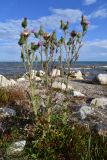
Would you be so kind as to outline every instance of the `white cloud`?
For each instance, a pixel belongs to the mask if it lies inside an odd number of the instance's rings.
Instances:
[[[85,42],[84,46],[83,47],[80,52],[81,53],[80,55],[80,59],[85,60],[95,60],[93,61],[99,60],[103,60],[107,61],[107,39],[103,39],[105,40],[101,40],[89,41]]]
[[[11,57],[14,61],[16,55],[16,59],[17,59],[17,55],[19,60],[19,54],[15,54],[20,52],[20,50],[17,45],[20,33],[22,29],[21,27],[21,23],[22,19],[18,19],[20,20],[8,20],[4,22],[0,22],[0,53],[1,51],[0,61],[6,59],[5,57],[7,57],[7,60],[9,60],[11,55]],[[32,29],[38,30],[38,29],[41,24],[47,29],[51,30],[55,29],[59,29],[59,24],[61,19],[64,19],[62,20],[66,21],[68,20],[73,22],[73,23],[77,22],[80,18],[82,14],[82,11],[78,9],[50,9],[51,13],[49,16],[40,17],[39,19],[33,20],[29,20],[29,28]]]
[[[65,22],[66,21],[68,20],[73,22],[73,23],[77,22],[80,18],[82,14],[82,11],[81,11],[77,9],[51,9],[52,14],[49,16],[45,16],[40,18],[36,20],[29,20],[29,25],[30,23],[29,27],[32,28],[38,29],[41,24],[47,29],[58,29],[59,27],[59,23],[62,18]],[[21,21],[23,20],[9,20],[5,22],[0,22],[0,39],[3,40],[14,40],[12,39],[16,40],[18,39],[21,29]]]
[[[78,22],[78,21],[81,17],[82,13],[82,11],[78,9],[51,9],[52,14],[49,16],[45,16],[40,18],[36,21],[38,25],[39,24],[42,24],[45,28],[54,29],[58,29],[59,27],[60,20],[63,19],[64,21],[68,21],[66,20],[73,22],[73,23]]]
[[[105,8],[101,8],[91,13],[88,17],[89,18],[106,18],[107,16],[107,9]]]
[[[90,26],[89,24],[89,30],[93,30],[99,27],[97,26],[99,25],[95,25],[91,24]]]
[[[97,0],[84,0],[85,5],[90,5],[97,2]]]
[[[0,61],[5,60],[20,60],[20,47],[18,47],[18,40],[21,30],[21,21],[23,20],[19,19],[21,20],[9,20],[5,22],[0,22],[0,53],[1,51]],[[35,28],[37,31],[41,23],[45,28],[51,30],[60,28],[59,27],[59,22],[62,18],[65,21],[69,20],[70,21],[75,24],[80,20],[82,13],[82,11],[78,9],[51,9],[51,15],[42,17],[36,20],[29,20],[29,24],[30,29]],[[93,58],[93,52],[95,52],[95,56],[97,52],[99,56],[104,56],[107,51],[106,42],[107,42],[106,40],[100,41],[101,40],[97,40],[92,42],[87,42],[84,46],[81,51],[81,58],[84,59],[88,57],[90,57],[91,59],[91,55]],[[94,29],[98,27],[97,25],[92,25],[91,23],[90,28],[90,29]],[[97,16],[94,16],[95,17],[97,18]],[[87,55],[86,53],[88,53],[88,56]],[[90,18],[92,16],[91,14]],[[95,11],[94,14],[95,15]],[[95,60],[95,57],[94,58]]]

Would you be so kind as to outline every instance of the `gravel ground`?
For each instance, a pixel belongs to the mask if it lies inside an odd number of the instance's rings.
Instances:
[[[105,85],[94,84],[91,82],[84,81],[80,81],[73,80],[69,82],[71,83],[70,84],[74,87],[75,90],[79,91],[84,94],[88,97],[90,98],[103,97],[101,96],[107,97],[107,86],[106,85],[104,86]]]

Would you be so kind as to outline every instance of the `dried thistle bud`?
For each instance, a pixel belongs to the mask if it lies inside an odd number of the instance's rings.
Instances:
[[[78,34],[77,33],[74,29],[71,33],[71,37],[75,38],[74,37]]]
[[[22,27],[25,28],[27,27],[27,18],[25,17],[22,22]]]
[[[51,37],[50,36],[49,34],[45,32],[43,36],[44,39],[47,40]]]

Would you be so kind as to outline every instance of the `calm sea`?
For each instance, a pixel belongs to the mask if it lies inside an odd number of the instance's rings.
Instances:
[[[94,75],[100,73],[107,73],[107,62],[94,62],[96,61],[91,62],[83,61],[85,62],[80,61],[82,62],[77,62],[73,67],[76,69],[78,69],[82,71],[83,72],[88,72],[91,74],[89,75]],[[25,69],[22,63],[20,62],[0,62],[0,74],[1,74],[5,76],[15,76],[23,74],[25,71]],[[38,63],[38,69],[40,69],[40,65]],[[34,68],[35,70],[35,65]]]

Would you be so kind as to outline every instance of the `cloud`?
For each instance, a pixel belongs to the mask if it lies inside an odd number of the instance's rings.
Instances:
[[[50,9],[51,13],[51,15],[49,16],[40,17],[39,19],[35,20],[29,20],[29,25],[30,23],[29,27],[32,28],[34,28],[38,30],[39,26],[42,25],[47,29],[53,30],[54,29],[58,29],[59,27],[60,20],[63,19],[65,21],[69,20],[70,22],[70,20],[74,23],[78,21],[80,18],[82,14],[82,11],[77,9]],[[19,36],[21,29],[21,21],[23,20],[9,20],[5,22],[0,22],[0,39],[3,40],[7,40],[5,39],[12,40],[17,40]]]
[[[97,2],[97,0],[84,0],[84,4],[86,5],[90,5]]]
[[[49,10],[53,13],[49,16],[45,16],[40,18],[36,21],[38,25],[39,24],[42,24],[45,28],[54,29],[58,29],[59,27],[60,20],[63,19],[65,21],[70,21],[74,23],[79,21],[77,20],[80,20],[82,13],[82,11],[78,9],[51,9]]]
[[[101,8],[91,13],[88,17],[88,18],[92,18],[90,19],[95,18],[106,18],[107,16],[107,9],[105,8]]]
[[[20,20],[8,20],[4,22],[0,22],[0,53],[1,51],[0,61],[5,59],[9,60],[11,55],[12,60],[14,60],[16,54],[16,61],[18,55],[15,53],[20,52],[20,50],[17,45],[20,33],[22,31],[21,24],[22,19],[18,19]],[[74,23],[78,22],[82,14],[82,11],[78,9],[50,9],[51,14],[48,16],[44,16],[39,18],[35,20],[30,20],[28,21],[29,27],[30,29],[35,28],[33,29],[38,30],[40,25],[43,25],[45,29],[49,30],[58,29],[59,29],[59,24],[61,19],[64,19],[62,20],[66,21],[68,20],[73,22]],[[19,57],[18,58],[19,60]]]
[[[13,43],[14,44],[10,43],[10,45],[8,42],[7,44],[1,45],[0,46],[0,61],[20,61],[20,49],[18,45]]]
[[[101,40],[89,41],[85,42],[84,46],[83,47],[80,52],[81,53],[80,56],[80,60],[84,60],[88,61],[89,60],[93,61],[94,59],[94,61],[101,60],[107,61],[107,39],[103,39],[105,40]]]
[[[99,27],[100,26],[91,24],[90,26],[89,24],[89,30],[93,30]]]
[[[0,61],[15,61],[20,60],[20,48],[17,43],[18,43],[19,36],[22,29],[21,27],[21,23],[22,19],[18,19],[20,20],[8,20],[4,22],[0,22],[0,53],[1,51]],[[65,21],[69,20],[70,21],[76,25],[77,25],[77,21],[78,23],[80,19],[82,14],[82,11],[78,9],[50,9],[51,13],[49,16],[47,16],[41,17],[35,20],[29,20],[29,27],[30,29],[34,28],[35,30],[39,30],[38,29],[41,24],[48,30],[58,29],[60,20],[62,19]],[[90,54],[94,52],[99,54],[97,55],[101,56],[101,52],[103,56],[105,52],[106,53],[105,45],[104,41],[94,41],[93,43],[91,42],[87,42],[81,51],[81,58],[85,60],[84,58],[90,57],[92,56],[93,58],[93,53],[92,55]],[[97,25],[92,25],[91,23],[90,28],[90,29],[94,29],[98,27]],[[85,53],[88,53],[88,56],[86,56],[87,54]],[[94,58],[95,60],[95,57]]]

